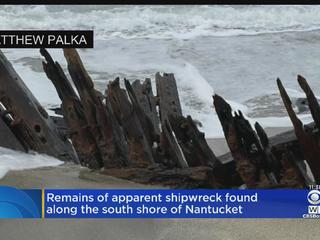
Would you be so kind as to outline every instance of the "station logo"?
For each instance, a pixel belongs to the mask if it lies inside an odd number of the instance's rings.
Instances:
[[[305,214],[304,213],[303,218],[320,218],[320,191],[318,190],[311,190],[308,192],[307,199],[309,204],[311,204],[308,207],[308,214]]]

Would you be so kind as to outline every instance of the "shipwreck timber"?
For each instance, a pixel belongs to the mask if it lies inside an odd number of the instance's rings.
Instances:
[[[66,137],[61,135],[54,123],[47,113],[29,90],[20,77],[15,71],[11,64],[6,58],[2,52],[0,52],[0,100],[3,110],[1,115],[3,122],[5,122],[19,143],[26,151],[33,150],[51,155],[64,160],[69,160],[78,161],[71,144]]]
[[[260,124],[256,122],[253,127],[243,114],[230,106],[224,98],[218,95],[213,95],[213,104],[221,124],[230,152],[222,156],[216,156],[208,144],[204,136],[191,116],[183,116],[176,81],[173,74],[155,74],[156,91],[152,90],[151,79],[131,81],[124,79],[123,88],[119,78],[108,82],[104,93],[98,92],[79,55],[75,49],[64,49],[64,55],[67,61],[70,78],[44,48],[39,51],[44,58],[43,68],[48,78],[53,84],[61,101],[61,107],[54,110],[62,117],[52,117],[47,114],[1,52],[0,57],[0,146],[7,147],[22,151],[32,150],[48,154],[63,160],[77,162],[92,169],[97,169],[101,173],[141,183],[152,184],[161,184],[176,188],[237,188],[244,184],[248,188],[303,188],[311,184],[320,183],[320,148],[319,143],[320,107],[316,98],[306,80],[302,76],[298,76],[298,81],[306,97],[314,123],[303,125],[293,110],[290,99],[280,80],[277,80],[279,91],[289,116],[294,126],[294,130],[269,138]],[[311,168],[312,176],[307,172],[307,165]]]

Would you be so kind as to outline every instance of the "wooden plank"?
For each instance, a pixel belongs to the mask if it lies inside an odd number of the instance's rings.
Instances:
[[[129,100],[128,96],[125,90],[120,88],[120,79],[118,78],[113,81],[109,82],[107,90],[107,98],[110,103],[113,112],[118,122],[122,126],[126,138],[128,143],[129,157],[129,165],[137,167],[146,167],[154,162],[151,145],[144,133],[143,128],[137,114],[136,110]]]
[[[189,166],[184,154],[183,150],[179,144],[178,140],[175,135],[169,119],[165,119],[164,125],[162,125],[163,136],[165,137],[167,143],[170,147],[171,148],[167,149],[169,153],[169,158],[173,157],[173,159],[171,159],[171,164],[170,162],[171,167],[173,167],[188,168]]]
[[[152,137],[154,141],[159,142],[160,140],[160,123],[158,113],[156,107],[156,99],[153,93],[152,89],[151,80],[148,78],[141,84],[140,80],[137,80],[132,83],[132,88],[141,107],[144,113],[147,115],[151,122],[152,126],[151,128],[153,132],[153,136]]]
[[[175,79],[173,74],[169,74],[165,73],[161,77],[160,73],[156,73],[155,77],[156,81],[157,95],[159,100],[160,118],[162,124],[168,117],[170,115],[173,117],[178,117],[182,116],[182,111],[179,96]]]
[[[141,124],[141,126],[151,148],[153,147],[153,143],[157,140],[156,137],[156,131],[149,113],[149,115],[145,112],[150,112],[149,107],[145,104],[147,100],[143,101],[142,98],[144,96],[142,93],[142,86],[138,87],[136,83],[135,91],[129,81],[125,79],[125,85],[129,98],[130,98],[133,109],[139,120]],[[140,94],[138,95],[138,97],[136,93]]]
[[[160,123],[159,116],[156,105],[157,105],[157,98],[154,96],[152,88],[151,79],[147,77],[142,85],[142,90],[143,94],[147,97],[147,102],[149,105],[149,111],[147,111],[147,115],[149,115],[152,121],[154,128],[155,132],[155,136],[158,141],[159,141],[160,133]]]
[[[181,168],[189,167],[187,161],[175,135],[178,129],[176,124],[169,119],[172,118],[178,119],[182,117],[182,111],[179,98],[176,82],[173,74],[164,73],[162,77],[159,73],[156,73],[155,78],[156,82],[157,94],[159,109],[159,113],[161,125],[162,132],[161,136],[160,147],[164,153],[166,159],[168,159],[166,163],[173,167],[183,167]]]
[[[10,129],[14,132],[20,143],[27,149],[36,151],[50,155],[66,161],[76,161],[77,159],[72,146],[68,140],[61,137],[60,134],[52,120],[24,83],[2,52],[0,52],[0,101],[10,113],[13,119]]]
[[[189,167],[202,166],[209,166],[214,168],[221,163],[216,157],[207,143],[205,139],[204,133],[200,132],[190,115],[186,117],[188,118],[182,117],[178,118],[170,117],[170,121],[171,125],[175,125],[175,129],[174,132],[176,137],[185,157]]]

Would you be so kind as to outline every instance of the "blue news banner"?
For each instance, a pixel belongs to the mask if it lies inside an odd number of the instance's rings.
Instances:
[[[0,218],[313,218],[315,219],[320,218],[320,190],[144,190],[132,189],[128,190],[90,189],[47,189],[43,190],[39,189],[20,190],[15,188],[2,186],[0,189]]]

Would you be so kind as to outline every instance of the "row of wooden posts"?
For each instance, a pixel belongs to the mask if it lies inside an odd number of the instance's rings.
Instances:
[[[219,95],[213,95],[213,105],[221,123],[230,153],[217,157],[209,146],[203,133],[199,131],[196,123],[191,116],[183,117],[176,82],[173,74],[155,74],[156,95],[153,91],[150,78],[142,82],[137,80],[132,83],[125,79],[123,88],[119,78],[109,82],[104,93],[97,91],[76,50],[67,48],[63,50],[68,65],[69,79],[57,61],[56,63],[45,49],[41,49],[40,53],[44,57],[43,66],[44,71],[53,84],[61,100],[61,108],[54,109],[61,117],[49,116],[21,79],[3,53],[0,53],[0,146],[7,147],[22,151],[33,150],[53,156],[66,161],[72,161],[93,169],[100,169],[101,173],[142,183],[159,184],[182,188],[236,188],[244,184],[248,188],[304,188],[311,184],[320,184],[320,148],[319,144],[320,114],[320,107],[317,100],[304,77],[298,76],[298,81],[306,96],[314,122],[304,126],[294,112],[291,101],[279,78],[277,82],[281,96],[295,130],[269,138],[258,122],[252,127],[240,111],[234,112],[229,104]],[[311,174],[307,170],[307,165],[311,168]]]

